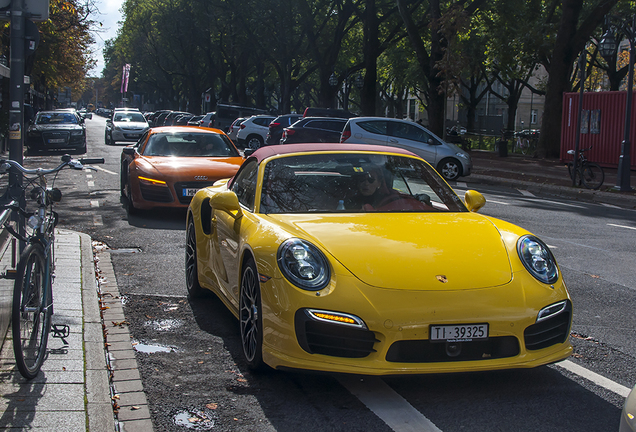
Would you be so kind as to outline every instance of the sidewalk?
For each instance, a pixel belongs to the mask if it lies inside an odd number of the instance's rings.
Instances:
[[[576,200],[614,205],[625,208],[636,209],[636,167],[632,167],[630,184],[633,190],[629,192],[619,192],[612,189],[616,186],[617,176],[617,169],[604,168],[605,180],[600,190],[589,190],[582,187],[574,187],[566,166],[558,160],[552,159],[538,159],[527,156],[515,155],[510,154],[505,157],[500,157],[497,152],[474,150],[470,153],[473,160],[473,173],[467,177],[460,177],[460,181],[465,183],[478,182],[487,184],[498,185],[527,190],[531,192],[551,195]]]
[[[152,425],[133,350],[123,314],[123,309],[110,259],[104,259],[100,273],[100,288],[97,283],[91,239],[88,235],[66,230],[56,232],[55,253],[55,278],[53,286],[54,308],[53,323],[69,324],[70,334],[65,345],[62,340],[50,336],[47,349],[48,355],[38,376],[30,382],[21,377],[15,366],[10,328],[0,352],[0,429],[24,430],[112,432],[117,431],[153,431]]]

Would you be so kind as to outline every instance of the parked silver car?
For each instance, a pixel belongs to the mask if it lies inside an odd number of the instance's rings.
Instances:
[[[149,125],[143,114],[137,110],[127,109],[115,109],[112,118],[106,120],[105,137],[105,141],[106,145],[110,145],[120,141],[131,142],[135,142],[149,129]]]
[[[621,415],[620,423],[619,428],[619,432],[632,432],[636,431],[636,385],[630,393],[626,399],[624,405]]]
[[[348,120],[341,135],[340,142],[365,144],[386,145],[403,148],[412,152],[421,157],[435,167],[440,174],[447,180],[452,181],[461,176],[469,176],[472,169],[472,161],[470,155],[465,151],[453,144],[445,142],[427,129],[411,121],[378,117],[356,117]]]

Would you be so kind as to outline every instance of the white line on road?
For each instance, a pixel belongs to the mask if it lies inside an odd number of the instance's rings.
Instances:
[[[88,179],[92,179],[93,177],[93,175],[91,174],[86,174],[86,178]]]
[[[94,181],[88,181],[87,183],[88,187],[94,187],[95,183],[94,185]]]
[[[376,377],[363,377],[339,377],[339,382],[361,401],[394,431],[399,432],[442,432],[434,424],[418,411],[407,401],[397,393],[381,379]]]
[[[487,203],[493,203],[503,205],[510,205],[510,203],[498,201],[488,199],[487,197],[486,199]]]
[[[523,195],[529,197],[535,197],[535,195],[530,192],[526,190],[516,189]]]
[[[621,207],[614,205],[605,203],[601,203],[601,205],[606,207],[618,209],[621,209]]]
[[[94,168],[112,175],[118,175],[118,173],[108,170],[98,166],[95,166]]]
[[[629,229],[636,230],[636,227],[625,226],[623,225],[613,224],[609,223],[608,226],[612,226],[621,228],[625,228]]]
[[[596,373],[586,369],[583,367],[576,364],[569,360],[565,360],[554,365],[558,366],[569,371],[594,383],[595,384],[613,392],[623,397],[627,397],[631,389],[615,382]]]
[[[102,216],[100,215],[93,215],[93,225],[98,226],[102,226],[103,224]]]
[[[464,182],[456,182],[456,186],[460,188],[466,188],[468,187],[466,183]]]
[[[97,200],[92,200],[90,201],[91,207],[99,207],[99,201]]]

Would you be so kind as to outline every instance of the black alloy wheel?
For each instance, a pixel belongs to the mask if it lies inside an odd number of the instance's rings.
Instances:
[[[204,291],[200,285],[198,279],[197,261],[196,242],[196,234],[194,222],[192,217],[190,217],[186,233],[185,267],[186,273],[186,286],[190,299],[201,297]]]
[[[241,340],[244,356],[249,368],[255,371],[263,370],[265,367],[262,357],[262,343],[263,339],[262,318],[261,298],[260,287],[258,279],[258,274],[254,260],[251,257],[245,264],[242,275],[241,281],[239,307],[240,332]]]

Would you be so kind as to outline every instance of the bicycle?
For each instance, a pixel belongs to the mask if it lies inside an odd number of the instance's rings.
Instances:
[[[58,215],[53,209],[53,204],[60,201],[62,197],[61,191],[53,186],[58,172],[67,167],[79,170],[83,169],[85,164],[104,163],[104,159],[73,159],[65,154],[60,165],[52,169],[35,168],[29,170],[13,160],[0,160],[0,174],[6,173],[12,168],[22,175],[25,185],[10,185],[0,203],[0,222],[11,234],[26,245],[20,256],[16,269],[8,271],[0,276],[15,280],[14,286],[11,323],[14,353],[17,367],[22,376],[27,379],[34,379],[39,372],[45,357],[49,333],[53,331],[53,337],[61,338],[66,343],[65,339],[69,334],[69,326],[60,324],[51,324],[53,311],[52,285],[54,277],[54,229],[58,222]],[[30,186],[34,187],[27,196],[38,204],[34,212],[28,212],[23,197]],[[9,220],[12,214],[17,215],[19,226],[25,226],[24,235],[10,225]],[[47,187],[46,175],[55,173],[51,188]]]
[[[602,167],[596,163],[589,161],[585,156],[584,152],[591,150],[591,147],[585,149],[579,150],[579,155],[577,163],[576,176],[578,177],[578,181],[575,179],[574,166],[573,160],[567,163],[570,178],[579,186],[582,184],[586,188],[595,190],[600,188],[604,181],[604,171]],[[574,155],[576,151],[568,149],[567,154]]]
[[[516,138],[516,142],[513,148],[513,152],[518,152],[524,155],[534,155],[536,148],[537,137],[535,132],[530,131],[526,131],[516,132],[515,134]]]

